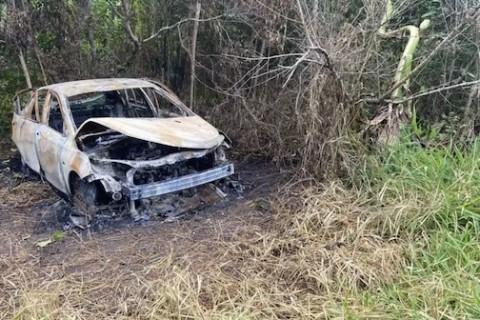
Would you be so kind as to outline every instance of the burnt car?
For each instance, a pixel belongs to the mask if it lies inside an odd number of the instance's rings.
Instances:
[[[12,124],[12,139],[18,148],[24,167],[39,174],[63,195],[67,197],[87,215],[92,215],[101,204],[125,203],[133,216],[139,215],[136,208],[137,200],[171,193],[213,182],[230,176],[234,171],[234,166],[226,160],[224,149],[229,147],[224,134],[186,107],[174,93],[161,83],[142,79],[97,79],[75,81],[49,85],[32,91],[30,98],[23,104],[19,94],[15,99],[14,112]]]

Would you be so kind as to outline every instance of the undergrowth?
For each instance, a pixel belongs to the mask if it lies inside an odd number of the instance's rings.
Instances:
[[[125,264],[125,257],[136,257],[129,244],[117,247],[119,264],[114,256],[97,261],[99,273],[64,273],[57,278],[58,267],[46,265],[42,271],[29,270],[27,265],[5,262],[2,273],[4,288],[0,287],[0,317],[19,319],[320,319],[480,319],[480,248],[478,239],[480,206],[479,166],[480,142],[461,149],[451,146],[425,148],[406,137],[402,142],[370,156],[359,178],[359,183],[347,188],[339,181],[313,188],[286,187],[269,205],[272,216],[261,206],[269,224],[247,225],[232,232],[227,228],[216,230],[216,236],[205,241],[195,242],[163,256],[150,256],[143,251],[139,265]],[[96,258],[99,249],[91,245],[89,250],[65,262],[65,270]],[[149,238],[144,234],[141,239],[151,246],[159,245],[156,233]],[[31,253],[20,251],[16,261],[21,261]],[[254,215],[258,204],[252,202],[250,214]]]
[[[480,246],[479,242],[480,220],[480,143],[476,142],[469,146],[461,149],[451,144],[447,146],[426,148],[406,138],[402,142],[382,152],[376,157],[372,157],[371,162],[363,175],[365,185],[369,186],[368,191],[373,202],[383,205],[409,203],[411,208],[396,216],[399,238],[408,239],[407,266],[400,277],[373,295],[365,293],[373,310],[382,310],[392,318],[425,319],[480,319]]]

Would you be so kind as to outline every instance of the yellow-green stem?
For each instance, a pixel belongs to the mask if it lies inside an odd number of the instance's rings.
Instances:
[[[391,95],[392,100],[400,99],[403,98],[403,89],[409,90],[410,82],[409,76],[412,69],[412,65],[413,57],[419,42],[421,32],[427,29],[430,23],[430,20],[424,20],[419,27],[411,25],[394,30],[387,31],[387,25],[394,13],[392,2],[391,0],[386,0],[386,12],[382,20],[381,25],[378,31],[378,34],[383,37],[391,37],[398,36],[406,32],[409,34],[409,38],[402,55],[396,71],[393,84],[394,86],[406,79],[404,85],[405,86],[399,86]]]

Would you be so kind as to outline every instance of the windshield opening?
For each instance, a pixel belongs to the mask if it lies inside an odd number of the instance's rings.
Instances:
[[[77,127],[90,118],[110,117],[141,118],[151,118],[155,117],[166,118],[187,116],[187,112],[165,97],[158,91],[153,88],[147,88],[134,88],[122,90],[104,91],[90,92],[68,97],[68,101],[74,122]]]

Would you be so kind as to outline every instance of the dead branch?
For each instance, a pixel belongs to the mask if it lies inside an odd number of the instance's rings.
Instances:
[[[358,100],[355,105],[362,103],[383,104],[383,103],[396,104],[402,104],[406,102],[410,101],[439,92],[446,91],[462,87],[474,86],[475,85],[480,84],[480,80],[475,80],[468,82],[464,82],[452,85],[435,88],[429,90],[425,92],[419,93],[406,98],[397,100],[387,99],[366,98]]]
[[[458,88],[463,87],[473,86],[479,84],[480,80],[474,80],[476,81],[465,82],[449,86],[446,86],[439,88],[434,89],[408,97],[404,99],[398,100],[394,100],[393,103],[399,104],[426,96],[436,93],[449,90]]]
[[[224,17],[224,15],[219,15],[214,17],[202,19],[192,18],[188,18],[182,19],[175,23],[171,25],[160,28],[159,30],[147,38],[142,41],[144,43],[149,41],[157,37],[164,31],[171,29],[176,28],[182,24],[193,21],[194,22],[206,22],[220,19]]]
[[[131,17],[130,7],[129,4],[128,0],[123,0],[122,3],[124,8],[125,14],[124,25],[129,36],[138,48],[141,44],[141,43],[139,39],[134,33],[132,29],[130,21]]]
[[[115,2],[114,4],[111,0],[107,0],[111,7],[114,14],[123,21],[125,28],[130,39],[134,42],[137,47],[139,47],[143,44],[152,40],[158,37],[162,32],[179,27],[181,25],[187,22],[193,21],[197,23],[200,22],[206,22],[210,21],[217,20],[224,17],[224,15],[220,15],[213,17],[204,19],[192,18],[188,18],[182,19],[171,25],[165,26],[159,29],[148,37],[144,39],[142,39],[134,33],[131,25],[130,18],[131,14],[128,0],[122,0],[124,14],[120,13],[117,8]]]
[[[254,61],[269,60],[273,59],[289,57],[296,56],[302,56],[305,54],[303,53],[290,53],[274,55],[262,57],[249,57],[234,55],[224,53],[226,54],[218,55],[212,54],[208,56],[215,57],[226,57],[234,59],[239,59],[247,61]]]
[[[407,81],[414,75],[420,71],[426,64],[430,62],[433,58],[443,47],[445,45],[463,33],[470,26],[466,26],[466,24],[469,19],[465,19],[462,23],[457,26],[443,39],[441,43],[434,48],[427,57],[420,62],[408,75],[399,81],[378,99],[379,101],[383,101],[393,93],[397,89],[401,86]],[[480,14],[480,5],[478,5],[472,9],[472,13],[469,18],[472,19],[477,19]]]
[[[23,51],[20,47],[19,49],[19,53],[18,54],[23,72],[24,74],[28,89],[30,89],[33,87],[32,84],[29,72],[27,65],[25,61],[25,57],[24,56]]]

